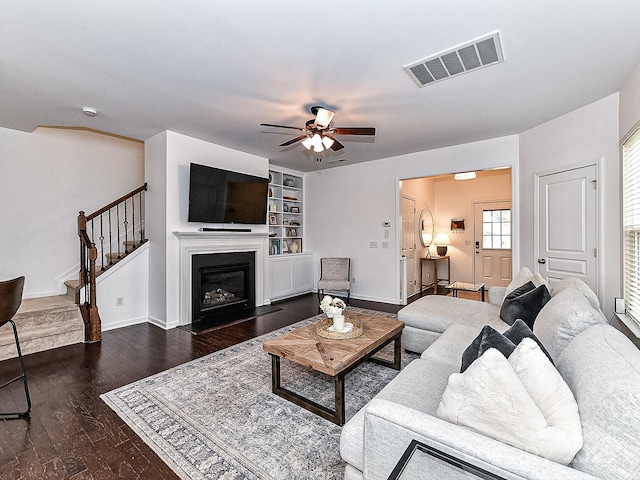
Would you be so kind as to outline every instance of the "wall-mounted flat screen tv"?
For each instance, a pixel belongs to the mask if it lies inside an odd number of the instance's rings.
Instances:
[[[188,222],[215,223],[260,224],[266,224],[268,179],[207,166],[190,163]]]

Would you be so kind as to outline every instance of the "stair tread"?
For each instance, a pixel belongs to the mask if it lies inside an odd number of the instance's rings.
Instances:
[[[67,295],[55,295],[57,296],[40,297],[38,298],[24,299],[16,315],[16,317],[45,311],[77,308],[72,298]]]

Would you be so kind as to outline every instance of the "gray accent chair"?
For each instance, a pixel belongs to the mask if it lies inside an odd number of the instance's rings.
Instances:
[[[339,291],[346,290],[347,294],[346,304],[350,304],[350,258],[336,257],[328,257],[320,259],[321,267],[321,275],[317,287],[320,301],[324,295],[324,290],[335,291]]]

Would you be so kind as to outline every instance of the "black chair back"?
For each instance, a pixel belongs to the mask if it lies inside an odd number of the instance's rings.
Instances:
[[[0,326],[2,326],[12,319],[20,306],[24,287],[25,277],[23,276],[10,280],[0,282]]]

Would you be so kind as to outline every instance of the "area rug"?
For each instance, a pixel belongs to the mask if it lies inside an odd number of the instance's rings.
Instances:
[[[190,362],[104,394],[101,398],[183,479],[199,479],[249,480],[258,479],[342,479],[345,466],[339,455],[340,427],[271,393],[271,357],[261,349],[263,342],[308,323],[321,320],[322,314]],[[350,418],[397,374],[396,370],[366,362],[345,376],[346,419]],[[282,385],[333,409],[333,383],[328,376],[282,360]],[[392,314],[349,307],[354,311],[395,318]],[[378,354],[389,358],[394,355],[391,344]],[[417,356],[404,352],[402,362],[403,367]]]

